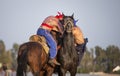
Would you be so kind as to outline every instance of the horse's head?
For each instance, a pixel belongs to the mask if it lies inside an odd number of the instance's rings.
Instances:
[[[72,32],[72,28],[74,25],[74,20],[73,15],[74,17],[73,13],[71,16],[65,16],[63,13],[63,20],[60,21],[61,23],[64,27],[63,27],[65,32],[70,33]]]

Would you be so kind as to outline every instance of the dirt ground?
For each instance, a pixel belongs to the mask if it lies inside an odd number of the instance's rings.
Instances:
[[[120,76],[120,75],[116,74],[101,74],[99,75],[97,76]]]
[[[120,76],[120,74],[111,74],[99,72],[100,73],[92,73],[89,75],[93,76],[91,75],[100,76]]]
[[[101,76],[120,76],[120,74],[111,74],[100,72],[93,72],[95,73],[91,72],[90,75],[94,75]]]

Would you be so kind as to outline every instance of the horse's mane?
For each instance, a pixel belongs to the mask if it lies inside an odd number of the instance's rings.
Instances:
[[[63,41],[62,45],[64,46],[64,50],[67,50],[63,52],[66,52],[72,55],[76,55],[74,54],[75,50],[74,42],[74,38],[72,34],[73,33],[67,34],[69,33],[64,33],[64,35],[68,35],[69,36],[63,36]]]

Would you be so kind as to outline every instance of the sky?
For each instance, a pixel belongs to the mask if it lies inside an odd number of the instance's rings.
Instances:
[[[74,12],[74,18],[79,20],[77,23],[77,24],[81,29],[84,35],[84,37],[87,37],[89,42],[88,41],[87,47],[89,48],[93,48],[98,45],[104,48],[105,48],[109,45],[115,45],[119,47],[120,45],[120,0],[0,0],[0,40],[3,40],[7,50],[12,48],[14,43],[16,43],[21,44],[26,42],[29,41],[29,37],[34,34],[36,34],[36,32],[43,20],[48,16],[53,15],[55,16],[56,15],[58,11],[62,12],[66,15],[72,15]]]

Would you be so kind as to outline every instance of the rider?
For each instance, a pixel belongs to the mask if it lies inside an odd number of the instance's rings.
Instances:
[[[60,63],[56,61],[55,56],[56,58],[57,50],[57,43],[56,42],[50,33],[50,32],[53,28],[57,28],[57,30],[60,30],[59,24],[58,23],[59,21],[56,17],[52,16],[48,16],[43,22],[40,27],[37,31],[37,35],[39,35],[44,36],[50,49],[49,52],[50,50],[50,58],[48,62],[48,63],[53,64],[60,65]]]
[[[84,37],[81,29],[76,25],[74,25],[73,29],[72,27],[72,32],[74,36],[75,40],[75,43],[78,45],[84,44]]]
[[[81,29],[77,26],[75,25],[72,30],[73,35],[75,39],[75,42],[76,50],[78,54],[78,56],[79,56],[77,65],[79,66],[80,63],[83,57],[85,51],[86,45],[86,43],[87,39],[84,39],[83,33],[82,33]]]

